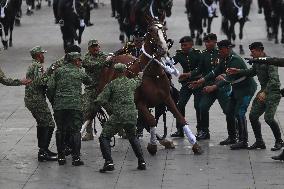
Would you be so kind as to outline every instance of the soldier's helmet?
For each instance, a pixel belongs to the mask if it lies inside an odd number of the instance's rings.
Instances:
[[[43,47],[40,46],[37,46],[33,47],[31,50],[30,48],[30,52],[31,56],[33,56],[37,54],[38,53],[46,53],[47,51],[41,48]]]
[[[99,44],[98,40],[94,39],[90,40],[88,43],[88,47],[90,47],[94,45],[99,45]]]
[[[81,53],[75,52],[71,52],[67,54],[67,58],[70,62],[71,61],[78,59],[82,60],[81,57]]]
[[[126,65],[121,63],[118,63],[114,65],[114,68],[116,72],[118,72],[123,73],[126,69]]]

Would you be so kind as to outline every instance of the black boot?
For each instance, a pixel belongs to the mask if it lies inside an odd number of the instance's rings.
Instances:
[[[48,134],[47,141],[45,149],[49,156],[55,156],[56,158],[57,154],[58,153],[53,152],[48,149],[50,144],[54,129],[54,127],[48,127]]]
[[[236,130],[236,120],[234,116],[226,115],[227,129],[228,134],[228,138],[224,140],[219,143],[221,145],[228,145],[235,144],[237,143]]]
[[[260,120],[254,120],[250,119],[251,124],[256,140],[256,142],[252,145],[248,147],[249,150],[260,149],[266,149],[266,146],[263,140],[261,132],[261,125],[259,121]]]
[[[38,156],[38,161],[42,162],[45,161],[56,161],[57,159],[57,157],[55,156],[50,156],[46,150],[46,147],[48,143],[48,127],[37,127],[37,131],[38,145],[39,149]]]
[[[198,140],[205,140],[210,139],[210,135],[209,131],[201,131],[200,134],[195,138]]]
[[[102,169],[100,169],[100,172],[103,173],[107,171],[112,171],[114,170],[114,166],[113,161],[111,156],[111,152],[110,139],[101,135],[99,138],[101,151],[102,153],[103,158],[105,159],[105,163]]]
[[[169,136],[174,137],[182,137],[183,139],[184,135],[183,131],[181,131],[180,129],[174,133]]]
[[[209,128],[209,112],[205,111],[203,112],[198,113],[200,114],[200,127],[201,131],[196,136],[196,140],[199,140],[210,139]]]
[[[85,165],[84,164],[83,160],[82,162],[80,158],[81,141],[81,134],[80,132],[76,132],[71,135],[72,147],[72,165],[77,166]]]
[[[133,136],[129,138],[129,141],[133,150],[135,154],[138,159],[138,165],[137,169],[142,170],[146,170],[146,164],[144,160],[143,153],[138,139],[136,138],[138,137]]]
[[[277,151],[281,149],[284,145],[282,138],[281,140],[277,140],[275,143],[274,147],[272,149],[271,147],[271,151]]]
[[[56,143],[58,154],[58,163],[59,165],[63,165],[66,164],[65,151],[65,145],[64,136],[60,131],[56,131]]]
[[[279,125],[276,120],[271,120],[273,121],[266,121],[267,123],[270,127],[273,133],[275,140],[275,144],[273,148],[271,148],[271,151],[276,151],[281,149],[284,145],[283,141],[281,137],[281,133],[280,130]]]
[[[239,138],[239,142],[230,146],[231,150],[247,149],[248,147],[248,139],[247,124],[246,117],[244,116],[239,118],[238,117],[238,122]]]
[[[228,137],[228,138],[220,142],[219,145],[227,145],[236,144],[237,142],[236,138],[232,138]]]
[[[272,159],[277,160],[284,161],[284,149],[280,155],[271,157]]]

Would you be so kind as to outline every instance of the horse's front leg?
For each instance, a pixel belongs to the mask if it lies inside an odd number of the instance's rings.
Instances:
[[[245,22],[245,19],[242,19],[240,22],[240,28],[239,35],[240,43],[239,47],[240,53],[241,55],[245,54],[244,51],[242,43],[243,35],[243,30]]]

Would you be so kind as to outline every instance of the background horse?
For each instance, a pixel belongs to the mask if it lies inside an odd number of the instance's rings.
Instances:
[[[262,13],[262,9],[263,7],[264,16],[266,24],[267,37],[269,41],[272,40],[273,36],[273,31],[272,22],[273,24],[272,15],[272,0],[258,0],[259,8],[259,13]]]
[[[13,46],[12,37],[14,27],[15,19],[17,12],[20,10],[21,6],[21,0],[7,0],[2,2],[5,4],[1,5],[0,30],[1,38],[4,48],[4,49],[8,49],[8,45],[10,46],[11,47]],[[3,12],[2,12],[4,9],[4,15]],[[9,44],[8,44],[8,40],[9,40]]]
[[[139,113],[143,115],[143,119],[150,127],[151,138],[147,148],[150,154],[154,155],[157,151],[157,145],[155,144],[156,138],[156,129],[157,122],[155,118],[148,109],[164,103],[173,114],[181,125],[187,125],[185,120],[178,110],[173,99],[172,98],[170,92],[171,89],[169,80],[163,68],[162,67],[161,58],[167,54],[168,47],[166,41],[166,36],[163,25],[155,22],[152,26],[149,27],[145,38],[145,42],[142,49],[143,52],[138,59],[128,55],[121,55],[113,57],[111,61],[115,63],[119,62],[126,64],[127,68],[125,75],[128,77],[135,77],[141,70],[144,73],[141,86],[136,89],[135,96],[135,102]],[[103,76],[97,89],[98,92],[102,91],[102,87],[108,82],[116,78],[116,75],[110,67],[101,75]],[[194,140],[189,139],[193,145],[193,149],[195,153],[200,153],[200,148]],[[167,148],[174,148],[173,143],[166,140],[159,141]]]
[[[216,1],[214,0],[186,0],[186,5],[185,3],[187,16],[189,23],[189,28],[191,33],[191,37],[194,38],[196,37],[196,45],[202,45],[202,39],[201,39],[203,32],[203,28],[201,27],[205,27],[207,26],[206,32],[211,34],[211,25],[214,17],[216,17]],[[202,24],[203,21],[203,26]],[[196,35],[195,34],[196,31]]]
[[[227,36],[228,40],[232,40],[235,41],[236,37],[235,29],[234,28],[237,21],[240,25],[239,37],[240,41],[243,39],[243,28],[249,14],[251,4],[252,0],[220,0],[219,4],[220,6],[220,10],[223,17],[222,24],[222,30]],[[239,46],[240,52],[240,54],[244,54],[243,45],[242,47],[241,41]]]
[[[74,44],[75,41],[77,41],[79,45],[81,42],[83,32],[85,28],[85,25],[81,25],[84,19],[84,8],[80,2],[80,0],[60,0],[59,2],[58,0],[57,11],[58,9],[57,16],[59,20],[60,18],[61,33],[62,31],[64,49],[68,46]]]
[[[281,37],[281,43],[284,43],[284,1],[282,0],[273,0],[271,1],[272,5],[272,22],[273,34],[275,41],[276,45],[277,44],[279,43],[278,36],[279,25],[281,24],[281,28],[282,32]]]

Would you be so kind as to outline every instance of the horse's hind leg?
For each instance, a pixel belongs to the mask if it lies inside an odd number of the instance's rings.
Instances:
[[[243,19],[241,22],[240,20],[240,29],[239,33],[240,31],[239,35],[240,43],[239,47],[240,49],[240,53],[241,55],[245,54],[244,51],[242,43],[243,35],[243,29],[245,22]]]

